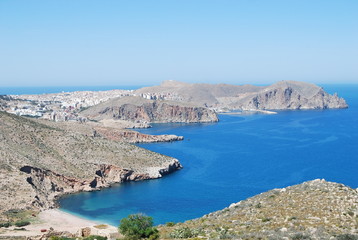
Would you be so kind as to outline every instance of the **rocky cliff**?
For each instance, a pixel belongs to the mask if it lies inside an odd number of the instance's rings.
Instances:
[[[95,190],[118,182],[158,178],[181,167],[178,160],[140,148],[124,142],[115,141],[98,137],[85,135],[80,133],[57,128],[35,121],[3,112],[0,112],[0,188],[1,192],[0,199],[0,218],[4,212],[13,209],[45,209],[55,206],[54,199],[60,195],[80,191],[88,191]]]
[[[126,120],[136,122],[148,122],[157,123],[178,122],[190,123],[197,122],[213,122],[218,121],[216,114],[212,111],[204,107],[199,107],[194,104],[159,100],[150,100],[139,97],[126,97],[115,99],[99,104],[81,112],[82,115],[90,119],[96,120],[111,119]]]
[[[290,109],[294,110],[303,109],[317,109],[340,108],[347,108],[348,106],[344,99],[338,97],[337,94],[331,95],[324,91],[324,89],[316,85],[304,82],[292,81],[281,81],[269,86],[236,85],[220,84],[191,84],[174,81],[165,81],[160,86],[148,87],[137,90],[134,93],[145,98],[169,100],[184,102],[194,102],[202,106],[210,108],[217,111],[240,110],[263,110],[267,109],[276,110],[283,110]]]
[[[172,227],[168,227],[162,226],[161,231],[162,235],[173,238],[184,232],[191,233],[192,237],[197,236],[201,238],[214,239],[358,239],[358,191],[342,184],[335,183],[317,179],[297,185],[285,188],[272,190],[233,204],[222,210],[208,214],[200,218],[177,224]]]
[[[258,109],[262,110],[266,109],[281,110],[294,109],[292,110],[305,109],[324,109],[347,108],[348,106],[343,98],[339,98],[337,94],[331,95],[324,91],[324,89],[313,84],[291,81],[282,81],[265,88],[257,93],[245,96],[237,102],[239,103],[241,109]]]

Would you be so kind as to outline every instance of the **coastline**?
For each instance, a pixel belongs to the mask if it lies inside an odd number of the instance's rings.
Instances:
[[[257,114],[276,114],[279,112],[266,110],[252,109],[248,109],[246,110],[239,111],[223,112],[218,112],[218,114],[223,115],[240,115]]]
[[[69,213],[59,209],[49,209],[47,210],[41,211],[34,222],[27,226],[25,226],[26,231],[16,231],[11,228],[4,232],[0,233],[0,237],[3,236],[39,236],[48,233],[51,228],[57,232],[68,232],[72,234],[78,234],[80,229],[89,228],[93,231],[92,229],[96,229],[95,226],[101,225],[102,226],[106,225],[105,229],[99,229],[97,230],[103,233],[113,233],[117,232],[117,227],[111,225],[105,224],[91,220],[86,219]],[[43,232],[40,230],[45,230],[47,231]]]

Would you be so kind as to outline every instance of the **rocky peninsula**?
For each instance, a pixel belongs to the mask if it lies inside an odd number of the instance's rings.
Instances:
[[[237,85],[221,84],[191,84],[169,80],[163,82],[160,86],[148,87],[137,90],[134,93],[148,99],[157,99],[170,100],[184,102],[195,102],[201,106],[205,106],[218,112],[224,111],[241,110],[288,110],[311,109],[322,109],[347,108],[348,106],[344,99],[338,97],[337,94],[331,95],[325,92],[323,88],[316,85],[304,82],[292,81],[281,81],[269,86]]]

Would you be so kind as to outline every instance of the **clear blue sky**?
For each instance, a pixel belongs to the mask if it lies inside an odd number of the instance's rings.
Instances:
[[[0,0],[0,86],[121,85],[152,85],[168,79],[190,82],[227,83],[270,83],[286,79],[321,83],[358,83],[358,0],[169,0],[54,0],[50,1],[22,0]]]

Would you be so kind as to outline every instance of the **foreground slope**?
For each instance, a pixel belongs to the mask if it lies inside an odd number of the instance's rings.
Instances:
[[[162,227],[161,229],[164,236],[172,236],[179,235],[181,229],[189,228],[192,233],[214,239],[329,239],[332,237],[338,237],[338,239],[358,239],[358,191],[338,183],[328,182],[324,180],[314,180],[305,183],[281,189],[275,189],[255,196],[237,203],[232,204],[227,208],[184,223],[177,224],[173,227]]]
[[[158,99],[171,100],[185,102],[194,102],[202,106],[208,107],[219,111],[226,110],[261,110],[270,109],[274,110],[299,109],[316,109],[339,108],[347,108],[348,106],[344,99],[340,98],[336,95],[331,95],[326,92],[320,87],[316,85],[304,82],[292,81],[281,81],[269,86],[238,85],[220,84],[190,84],[170,80],[164,82],[159,86],[141,88],[135,91],[137,95],[154,99]]]
[[[56,128],[25,118],[3,112],[0,112],[0,188],[1,192],[0,199],[0,213],[13,209],[28,209],[32,208],[45,209],[54,206],[54,199],[59,195],[72,192],[92,190],[107,186],[112,183],[133,180],[156,178],[181,167],[180,163],[175,159],[140,148],[127,143],[108,140],[98,137],[84,135]]]

